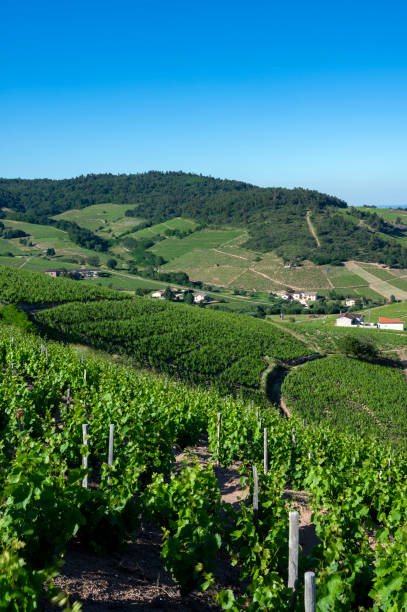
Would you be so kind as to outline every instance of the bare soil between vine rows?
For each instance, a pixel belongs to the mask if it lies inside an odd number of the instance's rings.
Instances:
[[[161,530],[151,525],[143,525],[139,532],[129,539],[122,551],[100,556],[85,549],[75,540],[69,544],[59,576],[53,581],[58,588],[69,593],[71,605],[76,601],[80,602],[84,612],[104,612],[110,610],[162,612],[163,611],[215,611],[220,609],[214,602],[214,592],[203,593],[195,592],[185,597],[181,597],[178,587],[164,567],[160,556],[161,544]],[[311,511],[309,507],[309,495],[305,492],[286,490],[283,497],[291,502],[300,514],[300,544],[305,555],[309,554],[313,545],[318,543],[311,520]],[[240,466],[236,463],[229,468],[218,467],[214,468],[223,501],[231,504],[237,507],[249,494],[248,488],[242,490],[240,483],[241,475],[238,470]],[[238,568],[231,566],[225,552],[221,550],[217,561],[215,573],[215,591],[230,588],[237,593],[241,588]],[[207,466],[212,456],[209,451],[207,437],[203,436],[196,445],[175,454],[175,471],[180,470],[184,460],[188,463],[196,461],[203,466]],[[47,612],[55,612],[60,609],[45,602],[43,608]]]

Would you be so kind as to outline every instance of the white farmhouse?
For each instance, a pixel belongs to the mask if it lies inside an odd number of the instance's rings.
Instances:
[[[351,307],[355,306],[356,302],[356,299],[354,298],[346,298],[345,303],[345,304],[347,307]]]
[[[207,294],[203,292],[198,292],[194,294],[194,303],[198,303],[198,304],[207,300]]]
[[[292,299],[292,295],[290,292],[286,291],[280,291],[276,293],[277,296],[285,300],[289,300]],[[272,291],[271,294],[273,294]]]
[[[404,321],[382,317],[380,317],[379,320],[378,325],[379,329],[386,329],[402,331],[404,330]]]
[[[315,292],[303,292],[302,294],[302,298],[306,301],[316,301],[318,297],[317,293]]]
[[[364,315],[357,314],[353,313],[341,313],[336,319],[336,326],[349,326],[358,325],[362,323],[364,318]]]
[[[161,290],[154,291],[151,295],[152,298],[161,299],[165,299],[164,297],[165,289],[161,289]]]
[[[280,296],[282,300],[291,300],[292,296],[292,294],[288,291],[277,291],[276,296],[277,294],[279,298]],[[275,294],[271,291],[270,294],[273,295]]]

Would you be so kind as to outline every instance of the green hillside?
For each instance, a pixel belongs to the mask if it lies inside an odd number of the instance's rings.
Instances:
[[[255,319],[243,319],[238,315],[207,310],[195,307],[142,298],[135,298],[130,301],[113,303],[100,301],[96,304],[72,304],[66,307],[59,307],[40,312],[36,315],[35,320],[45,332],[57,338],[89,345],[95,348],[126,355],[134,359],[142,366],[146,365],[179,377],[195,384],[214,385],[223,392],[234,394],[238,388],[256,393],[259,389],[261,373],[267,368],[270,358],[288,361],[314,352],[308,346],[290,335],[263,322]]]
[[[287,259],[309,260],[322,264],[351,259],[382,262],[390,265],[407,266],[407,251],[403,245],[403,232],[373,212],[349,209],[349,214],[342,214],[347,208],[346,203],[332,196],[305,189],[261,188],[244,183],[178,172],[151,172],[137,175],[91,175],[63,180],[28,180],[0,179],[0,204],[5,210],[6,217],[37,223],[69,223],[65,220],[51,221],[54,216],[75,209],[74,217],[79,222],[79,210],[96,205],[108,205],[113,202],[129,206],[125,216],[134,217],[136,225],[142,219],[149,223],[161,223],[177,217],[190,219],[202,224],[240,228],[248,230],[247,248],[260,252],[274,251],[278,255]],[[83,223],[93,230],[102,226],[103,222],[98,226],[100,210],[85,212]],[[106,213],[112,223],[118,211],[114,203],[115,213]],[[117,228],[121,232],[130,223]]]

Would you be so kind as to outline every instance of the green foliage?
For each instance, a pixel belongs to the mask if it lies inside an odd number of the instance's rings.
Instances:
[[[3,546],[11,546],[14,540],[24,541],[26,545],[23,552],[24,559],[29,567],[40,569],[55,563],[61,556],[65,549],[66,543],[76,532],[83,519],[72,500],[73,483],[65,486],[63,474],[58,472],[52,464],[49,450],[43,448],[42,442],[33,442],[28,438],[22,441],[12,466],[8,473],[1,496],[2,515],[0,521],[0,533]]]
[[[117,260],[114,258],[109,258],[106,263],[107,266],[111,269],[115,269],[117,265]]]
[[[236,393],[236,385],[253,389],[259,388],[261,372],[266,369],[265,355],[282,359],[292,359],[312,352],[308,347],[295,338],[281,330],[256,320],[246,319],[243,327],[240,316],[196,308],[189,308],[182,304],[138,298],[129,301],[112,303],[101,301],[96,304],[79,304],[42,311],[36,315],[36,322],[55,337],[81,343],[87,343],[96,348],[130,356],[143,366],[150,366],[193,383],[205,385],[209,382],[224,392]],[[173,296],[168,288],[165,294]]]
[[[10,612],[33,612],[38,610],[38,602],[43,590],[43,584],[58,575],[56,567],[39,570],[35,570],[28,568],[24,559],[21,555],[21,552],[24,548],[24,543],[17,540],[12,540],[6,548],[0,546],[0,610],[6,610]]]
[[[377,347],[369,337],[358,337],[352,334],[344,336],[338,343],[338,347],[341,352],[347,356],[366,361],[372,361],[378,358],[378,351]]]
[[[28,332],[35,333],[36,329],[34,325],[28,318],[26,313],[15,306],[11,304],[5,305],[0,308],[0,317],[4,323],[9,325],[13,325],[23,330]]]
[[[339,429],[351,432],[357,435],[391,440],[406,448],[407,422],[406,384],[401,368],[388,367],[349,359],[343,356],[335,355],[321,360],[311,362],[291,371],[284,381],[282,388],[282,394],[291,410],[308,421],[333,425]]]
[[[128,296],[104,288],[87,285],[76,281],[64,278],[52,278],[42,273],[33,272],[0,266],[0,301],[8,303],[17,304],[21,303],[34,304],[59,303],[77,301],[96,300],[101,298],[119,300],[128,298]]]
[[[405,609],[406,567],[407,457],[399,445],[391,452],[387,443],[368,436],[360,437],[307,423],[295,417],[283,419],[269,406],[259,411],[249,403],[139,373],[90,356],[84,363],[72,348],[50,342],[44,348],[42,339],[0,326],[0,421],[0,607],[14,611],[38,609],[43,582],[53,577],[54,567],[74,533],[82,545],[102,552],[119,546],[141,520],[153,520],[163,530],[162,557],[184,593],[194,588],[215,588],[214,565],[217,560],[234,565],[243,584],[219,592],[217,602],[224,610],[303,610],[303,571],[312,567],[316,573],[319,610],[384,610],[394,612]],[[252,465],[259,471],[259,509],[256,526],[250,499],[234,508],[220,501],[219,487],[211,464],[204,470],[195,465],[174,466],[174,448],[195,444],[206,429],[210,451],[223,467],[242,459],[242,489],[248,483],[253,493]],[[288,512],[292,506],[287,489],[307,495],[314,512],[313,522],[321,542],[310,555],[301,557],[297,604],[293,607],[287,584]],[[336,356],[325,373],[331,387],[352,377],[363,387],[363,372],[371,384],[362,400],[380,393],[382,409],[401,430],[392,407],[400,405],[400,415],[407,413],[401,396],[390,395],[398,384],[397,371],[385,371],[380,379],[380,367]],[[331,357],[296,369],[305,372],[311,390],[317,388],[314,368],[330,364]],[[115,450],[113,466],[107,464],[108,423],[115,423]],[[263,477],[263,426],[268,427],[269,473]],[[83,455],[88,453],[90,489],[80,486],[85,471],[80,468]],[[88,448],[82,445],[82,423],[89,423]],[[222,412],[222,433],[218,450],[217,413]],[[21,408],[24,431],[19,431],[17,412]],[[314,406],[305,395],[302,400],[310,413]],[[65,596],[58,595],[58,602],[70,609]],[[338,403],[351,395],[346,388]],[[389,403],[384,406],[383,389]]]
[[[67,232],[72,241],[84,248],[101,252],[108,250],[109,242],[85,228],[81,227],[72,221],[60,220],[54,220],[53,224],[57,227]]]
[[[185,594],[196,588],[206,589],[214,583],[213,574],[216,555],[221,545],[221,536],[222,524],[220,495],[216,478],[213,473],[212,466],[203,471],[197,466],[190,467],[185,466],[179,477],[173,476],[170,483],[165,483],[162,475],[155,478],[149,488],[147,496],[147,509],[156,523],[163,526],[163,545],[161,554],[166,567],[181,586],[181,593]]]

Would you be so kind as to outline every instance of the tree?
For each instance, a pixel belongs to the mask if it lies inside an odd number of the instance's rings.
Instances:
[[[396,301],[396,299],[394,295],[392,294],[390,297],[390,301],[391,303],[395,303]]]
[[[107,267],[109,267],[111,269],[115,269],[117,265],[117,260],[114,258],[109,258],[107,261]]]
[[[48,256],[55,256],[55,249],[51,247],[47,249],[46,254]]]
[[[165,290],[164,295],[164,299],[168,300],[172,300],[173,298],[173,293],[169,286]]]
[[[355,358],[361,360],[368,361],[372,361],[378,357],[378,350],[376,345],[368,338],[359,338],[351,334],[350,334],[343,337],[338,343],[338,347],[342,353],[349,357]]]
[[[188,292],[184,293],[184,301],[186,304],[193,305],[194,303],[194,297],[192,292]]]

